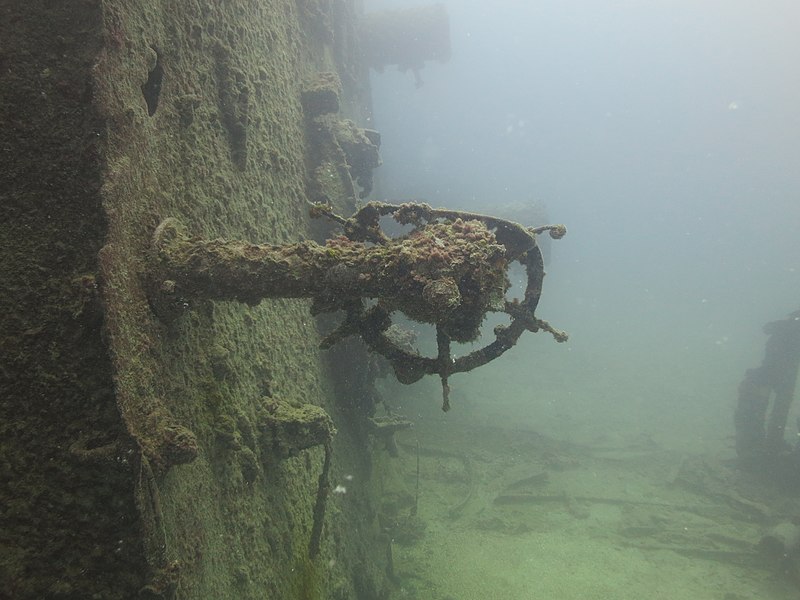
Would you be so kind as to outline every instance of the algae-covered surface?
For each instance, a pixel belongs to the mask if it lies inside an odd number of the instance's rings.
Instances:
[[[116,409],[112,367],[102,330],[103,310],[96,257],[106,234],[107,222],[98,191],[102,184],[104,123],[92,101],[91,69],[102,46],[102,14],[98,4],[34,2],[0,4],[0,245],[0,505],[0,598],[125,598],[141,585],[146,568],[134,501],[135,451]]]
[[[332,31],[334,17],[327,3],[249,2],[234,4],[161,5],[145,11],[116,5],[107,7],[105,18],[110,28],[118,24],[116,42],[97,67],[102,103],[112,124],[107,181],[102,194],[110,219],[110,237],[101,254],[109,297],[108,331],[113,342],[120,408],[159,482],[160,527],[151,534],[166,547],[162,571],[176,561],[178,597],[285,598],[293,588],[296,598],[377,596],[382,577],[368,561],[369,526],[357,537],[344,525],[350,518],[333,497],[330,502],[321,554],[314,563],[308,558],[314,503],[325,454],[319,445],[286,457],[272,451],[262,435],[264,398],[336,410],[319,351],[316,326],[306,301],[277,300],[250,307],[231,303],[196,303],[169,325],[158,322],[149,309],[143,283],[150,240],[158,222],[167,217],[178,217],[196,234],[287,244],[307,235],[306,123],[301,104],[303,81],[336,67],[318,30]],[[366,465],[350,457],[352,438],[344,425],[334,443],[334,480],[346,473],[367,479]],[[157,107],[152,116],[144,110],[142,83],[155,70],[163,71]],[[339,4],[336,19],[356,17]],[[363,568],[349,572],[355,559],[364,562]]]
[[[3,364],[0,569],[4,585],[0,598],[385,598],[384,545],[372,512],[368,440],[351,414],[352,396],[337,399],[337,389],[359,394],[359,383],[337,383],[318,347],[320,336],[306,300],[275,300],[252,306],[223,302],[193,302],[170,324],[158,320],[148,301],[150,243],[156,227],[165,217],[179,217],[195,234],[277,244],[295,242],[312,235],[308,221],[309,173],[326,163],[345,183],[327,186],[327,200],[346,213],[355,201],[344,154],[309,151],[316,128],[302,109],[302,91],[321,71],[339,74],[342,118],[363,119],[370,106],[354,36],[359,6],[354,2],[95,2],[60,5],[44,2],[2,5],[3,216],[2,253]],[[297,444],[290,427],[319,423],[322,433]],[[320,505],[320,492],[346,481],[361,482],[344,494],[332,494]],[[335,427],[330,471],[322,478],[327,444]],[[310,552],[312,533],[322,525],[319,552]],[[364,351],[352,345],[354,363]]]

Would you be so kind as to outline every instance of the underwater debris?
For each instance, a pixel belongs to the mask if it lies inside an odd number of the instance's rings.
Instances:
[[[448,62],[451,54],[449,14],[441,3],[429,6],[421,6],[395,10],[386,10],[367,13],[364,17],[361,28],[361,36],[365,61],[372,68],[381,73],[387,65],[396,65],[399,70],[404,72],[411,70],[414,74],[417,87],[422,85],[420,71],[424,68],[426,61]]]
[[[309,173],[307,183],[309,197],[319,203],[343,203],[350,205],[368,196],[373,188],[373,171],[382,164],[379,152],[381,141],[380,133],[374,130],[361,128],[350,120],[339,118],[341,82],[337,74],[332,72],[320,72],[306,82],[301,93],[301,101],[306,119],[306,134],[309,140]]]
[[[369,433],[374,437],[382,441],[391,456],[398,457],[399,453],[395,439],[394,434],[398,431],[413,427],[413,422],[407,420],[396,416],[388,416],[384,417],[371,417],[367,418]]]
[[[320,407],[310,404],[293,405],[285,401],[280,401],[270,398],[264,398],[260,405],[261,413],[258,417],[257,424],[260,447],[271,457],[286,458],[297,455],[301,450],[320,445],[329,445],[336,431],[330,416]]]
[[[338,113],[340,109],[341,82],[337,73],[333,72],[320,72],[314,78],[306,83],[301,93],[301,101],[306,117],[313,118],[326,114]]]
[[[380,132],[370,129],[359,128],[352,121],[334,119],[331,123],[332,130],[336,142],[344,153],[351,178],[362,188],[358,195],[361,199],[365,198],[371,193],[373,186],[373,170],[379,167],[382,163],[379,153],[381,142]]]
[[[326,205],[314,205],[311,216],[324,216],[341,225],[344,235],[330,239],[323,245],[308,241],[284,245],[255,244],[243,241],[209,240],[189,236],[176,219],[166,219],[156,230],[152,246],[151,306],[164,321],[177,317],[197,299],[234,300],[254,305],[265,298],[312,298],[312,314],[344,310],[344,321],[320,343],[325,349],[350,335],[359,335],[370,349],[388,359],[400,383],[413,383],[429,373],[439,375],[443,390],[443,410],[449,410],[449,378],[452,374],[470,371],[495,359],[515,345],[523,331],[548,331],[561,343],[568,336],[534,315],[541,293],[544,268],[536,237],[546,232],[555,240],[567,233],[563,224],[529,228],[509,221],[475,213],[432,208],[422,203],[393,204],[369,202],[348,219],[334,214]],[[391,315],[398,310],[415,321],[436,325],[438,356],[426,357],[397,343],[391,333]],[[451,342],[474,342],[487,312],[506,312],[511,323],[494,327],[495,341],[456,359],[451,354]],[[525,266],[528,282],[522,299],[507,300],[504,295],[510,286],[506,270],[515,261]],[[394,239],[383,232],[379,219],[387,216],[413,230]]]
[[[260,445],[267,461],[275,457],[283,459],[295,456],[302,450],[322,445],[324,449],[324,461],[319,477],[313,515],[312,527],[308,549],[309,557],[313,559],[319,554],[327,502],[330,490],[330,472],[332,456],[332,439],[336,432],[332,419],[325,410],[315,405],[304,403],[292,403],[265,397],[260,405],[261,412],[258,417],[257,424]]]

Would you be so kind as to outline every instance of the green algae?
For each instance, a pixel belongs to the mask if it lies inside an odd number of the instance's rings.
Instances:
[[[16,597],[287,598],[294,585],[292,566],[307,551],[323,454],[314,447],[282,460],[263,454],[257,435],[258,414],[265,398],[298,401],[337,413],[314,322],[305,301],[281,300],[254,307],[209,302],[166,328],[152,315],[142,281],[152,228],[166,215],[180,215],[197,231],[282,243],[310,234],[306,221],[308,134],[300,98],[301,82],[319,70],[345,72],[343,106],[357,106],[353,8],[312,2],[182,3],[178,4],[81,2],[78,9],[33,1],[2,24],[3,116],[11,115],[15,161],[4,173],[4,219],[2,271],[10,293],[4,295],[2,432],[3,526],[11,535],[4,541],[0,571]],[[320,597],[377,597],[384,585],[381,567],[374,565],[370,528],[349,528],[370,500],[365,491],[352,490],[353,505],[332,501],[321,541],[318,575],[312,590]],[[334,443],[333,472],[368,479],[369,469],[356,430],[343,425]],[[352,200],[341,185],[327,194],[340,210]],[[16,111],[27,103],[31,116]],[[341,168],[341,156],[327,159]]]
[[[102,332],[103,316],[97,254],[109,227],[99,193],[103,176],[104,123],[92,101],[91,67],[103,43],[102,8],[94,2],[65,5],[36,1],[6,5],[0,25],[0,115],[2,126],[3,167],[0,171],[0,273],[3,283],[0,306],[0,500],[0,580],[4,581],[1,595],[18,598],[126,598],[141,585],[147,569],[140,542],[133,492],[135,484],[134,447],[116,410],[111,365]]]

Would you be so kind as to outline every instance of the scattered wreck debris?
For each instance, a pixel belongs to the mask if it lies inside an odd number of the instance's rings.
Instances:
[[[369,433],[374,437],[382,441],[390,455],[394,457],[398,456],[398,449],[394,436],[396,432],[405,429],[411,428],[414,424],[410,421],[396,416],[387,416],[383,417],[369,417],[367,421],[369,429]]]

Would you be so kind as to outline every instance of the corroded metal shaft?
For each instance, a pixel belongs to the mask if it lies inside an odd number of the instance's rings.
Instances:
[[[162,319],[174,318],[196,299],[231,300],[255,304],[266,298],[312,298],[312,313],[343,311],[345,316],[339,327],[322,339],[321,347],[329,347],[348,336],[357,335],[372,349],[390,362],[399,381],[410,384],[427,374],[439,374],[443,390],[443,409],[449,409],[449,377],[455,373],[466,372],[490,362],[515,345],[522,332],[549,331],[557,341],[567,340],[567,335],[535,316],[544,277],[542,256],[535,239],[545,232],[557,240],[567,232],[561,224],[530,228],[495,217],[431,207],[421,203],[391,204],[370,202],[347,220],[334,214],[325,206],[315,205],[311,216],[325,216],[341,224],[345,235],[329,239],[324,245],[309,241],[285,245],[255,244],[243,241],[210,240],[189,236],[175,219],[167,219],[157,228],[152,245],[151,304]],[[398,310],[414,321],[436,325],[437,357],[426,357],[404,346],[391,332],[391,314]],[[495,340],[456,359],[452,357],[451,342],[472,342],[478,338],[480,326],[488,312],[505,312],[511,323],[495,327]],[[506,299],[508,266],[516,260],[526,269],[527,283],[522,299]],[[399,237],[387,237],[380,224],[384,216],[412,229]]]
[[[357,298],[379,298],[389,310],[399,310],[418,322],[445,323],[456,318],[469,321],[468,331],[451,326],[450,336],[465,340],[475,337],[474,327],[490,307],[500,308],[508,284],[505,273],[508,263],[505,250],[481,222],[460,220],[428,224],[408,236],[377,244],[337,237],[322,245],[309,241],[286,245],[257,244],[219,239],[207,240],[188,236],[176,220],[168,219],[159,226],[154,237],[156,296],[162,306],[169,302],[189,302],[194,299],[233,300],[255,304],[266,298],[313,298],[320,310],[336,310]]]

